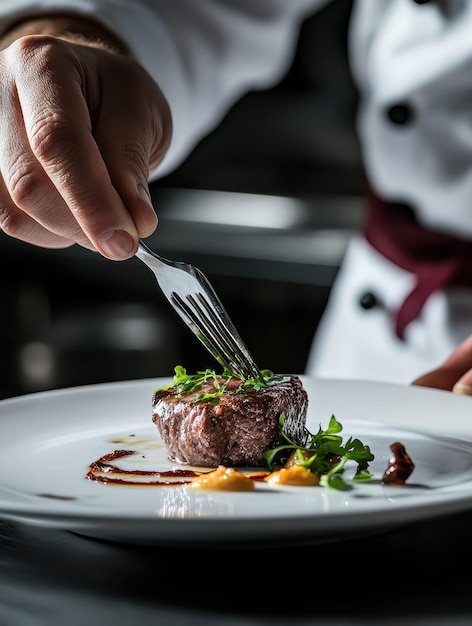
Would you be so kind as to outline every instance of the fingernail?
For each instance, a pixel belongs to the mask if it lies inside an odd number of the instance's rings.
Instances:
[[[452,391],[455,393],[465,395],[472,396],[472,386],[459,382],[453,386]]]
[[[135,246],[134,240],[128,232],[121,230],[110,230],[101,235],[98,240],[101,247],[108,256],[116,258],[125,258],[131,255]]]

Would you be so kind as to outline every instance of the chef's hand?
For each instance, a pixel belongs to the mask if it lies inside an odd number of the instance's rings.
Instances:
[[[472,395],[472,334],[447,358],[442,365],[431,371],[416,379],[412,384],[421,386],[432,387],[453,391],[453,392],[466,395]]]
[[[168,105],[161,91],[146,71],[128,55],[124,45],[98,24],[72,15],[27,20],[0,37],[0,227],[9,236],[46,248],[64,248],[77,243],[116,261],[128,258],[136,251],[139,237],[149,236],[157,227],[157,218],[149,199],[148,174],[161,160],[169,144],[171,135],[171,117]]]

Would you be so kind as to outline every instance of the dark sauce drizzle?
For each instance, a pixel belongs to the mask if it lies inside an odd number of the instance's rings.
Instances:
[[[104,455],[91,463],[85,478],[93,482],[104,484],[138,486],[174,486],[187,484],[193,478],[214,470],[210,469],[201,471],[188,469],[176,469],[160,471],[133,469],[129,470],[121,468],[112,462],[138,453],[133,450],[118,449]],[[414,464],[406,451],[405,446],[398,441],[390,445],[391,455],[381,481],[383,484],[398,485],[404,485],[414,469]],[[268,475],[269,471],[257,471],[247,476],[256,482],[262,482]],[[144,480],[139,480],[140,476]]]
[[[212,471],[213,469],[206,470],[201,471],[188,469],[177,469],[162,471],[155,471],[134,469],[130,470],[121,468],[113,464],[115,460],[129,456],[138,453],[132,450],[116,450],[112,452],[104,455],[90,464],[89,469],[85,477],[91,481],[103,484],[128,485],[131,486],[174,486],[186,484],[193,478]],[[254,481],[263,481],[268,474],[268,471],[258,471],[248,476]],[[140,475],[142,477],[155,477],[155,480],[139,480]],[[139,478],[131,480],[131,476]],[[130,479],[125,477],[130,475]]]
[[[204,473],[186,469],[179,469],[164,471],[138,470],[140,469],[127,470],[113,465],[112,461],[135,454],[137,453],[132,450],[116,450],[112,452],[104,455],[90,464],[86,478],[89,480],[106,484],[114,484],[140,486],[164,486],[184,484],[192,478]],[[137,481],[123,478],[124,475],[141,476],[155,476],[156,480]],[[182,480],[168,480],[171,478]]]
[[[390,447],[392,454],[389,460],[387,468],[383,474],[382,483],[386,484],[403,485],[409,477],[413,471],[414,465],[403,444],[396,442],[390,445]]]

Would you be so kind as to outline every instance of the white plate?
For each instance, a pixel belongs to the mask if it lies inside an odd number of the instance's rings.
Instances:
[[[472,399],[437,390],[380,383],[312,379],[301,375],[310,398],[307,425],[315,433],[319,425],[326,426],[332,413],[343,425],[343,435],[358,437],[369,446],[376,457],[370,468],[379,480],[344,491],[312,487],[295,487],[278,490],[257,483],[255,492],[194,491],[185,486],[127,486],[96,483],[86,479],[89,463],[121,447],[138,451],[128,462],[143,469],[165,469],[171,467],[151,417],[151,392],[171,379],[152,379],[80,387],[28,395],[0,401],[0,516],[46,527],[64,529],[101,539],[147,545],[173,544],[197,546],[217,542],[240,543],[264,542],[297,543],[325,541],[380,531],[402,524],[466,509],[472,506],[472,436]],[[395,441],[403,443],[415,464],[415,470],[405,486],[382,486],[380,480],[390,457],[389,445]]]

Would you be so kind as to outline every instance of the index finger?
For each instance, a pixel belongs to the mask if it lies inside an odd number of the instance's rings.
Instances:
[[[63,42],[46,38],[35,38],[32,44],[33,51],[29,50],[31,69],[31,54],[34,54],[36,76],[34,80],[34,88],[31,87],[31,73],[20,73],[17,83],[18,95],[24,117],[25,128],[32,151],[59,193],[87,238],[103,255],[116,260],[128,258],[133,255],[137,247],[138,235],[134,222],[113,185],[92,133],[93,109],[98,106],[98,77],[84,75],[84,69],[67,49]]]

